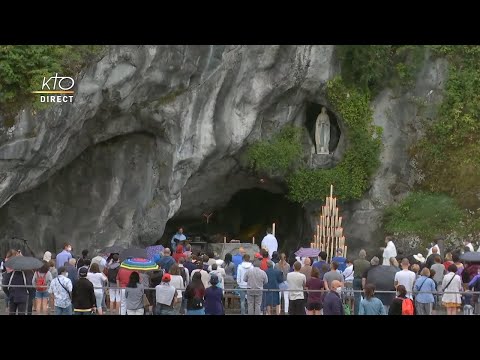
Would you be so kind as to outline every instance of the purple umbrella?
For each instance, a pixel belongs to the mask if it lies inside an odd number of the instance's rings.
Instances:
[[[305,248],[301,247],[296,253],[295,251],[295,255],[299,257],[316,257],[319,255],[320,251],[319,249],[309,248]]]
[[[146,248],[147,253],[148,257],[147,258],[151,260],[153,260],[154,256],[160,254],[160,252],[164,250],[164,248],[162,245],[159,245],[155,246],[150,246]]]

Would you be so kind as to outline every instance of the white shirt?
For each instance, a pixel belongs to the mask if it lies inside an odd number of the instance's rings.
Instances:
[[[345,279],[346,282],[352,282],[354,278],[354,275],[353,264],[350,266],[349,266],[344,270],[343,275]]]
[[[389,266],[390,264],[390,258],[392,257],[396,257],[397,255],[396,247],[392,241],[388,241],[387,245],[383,252],[383,265],[385,265]]]
[[[413,299],[412,295],[412,291],[414,284],[416,280],[416,274],[413,272],[409,270],[404,270],[397,272],[395,275],[395,282],[398,282],[398,285],[404,285],[407,291],[407,297]]]
[[[177,298],[182,298],[182,291],[177,289],[184,289],[183,279],[181,275],[171,275],[171,279],[170,284],[172,286],[174,286],[177,291]]]
[[[274,251],[278,251],[278,242],[274,235],[273,235],[269,233],[263,239],[261,243],[261,247],[264,248],[264,247],[268,249],[269,257],[271,258]]]
[[[304,274],[294,271],[296,272],[291,272],[287,274],[287,279],[288,289],[291,290],[299,290],[297,291],[289,291],[289,299],[291,300],[295,300],[304,299],[304,288],[306,284],[306,277]]]
[[[466,246],[467,247],[468,247],[471,252],[474,252],[474,248],[472,244],[471,243],[470,241]]]
[[[94,273],[88,272],[87,275],[87,279],[93,284],[94,288],[94,292],[98,294],[103,294],[103,289],[102,287],[104,283],[108,280],[106,276],[102,273]]]

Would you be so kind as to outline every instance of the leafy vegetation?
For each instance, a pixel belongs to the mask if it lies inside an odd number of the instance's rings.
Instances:
[[[12,126],[16,112],[26,104],[32,103],[33,109],[40,109],[48,105],[34,100],[34,96],[31,91],[40,90],[43,78],[52,76],[56,73],[66,76],[75,77],[85,64],[97,57],[104,47],[95,45],[76,46],[70,45],[0,45],[0,111],[4,117],[4,124],[8,127]]]
[[[405,88],[413,85],[415,77],[424,57],[424,46],[398,45],[343,45],[337,47],[337,52],[342,64],[342,77],[348,85],[357,87],[365,91],[369,91],[374,95],[380,90],[388,86],[395,88],[403,87]]]
[[[370,177],[377,167],[380,147],[380,130],[372,125],[372,110],[369,104],[369,94],[347,87],[339,77],[328,83],[327,92],[328,97],[335,110],[340,114],[348,127],[349,135],[349,145],[343,160],[339,165],[331,169],[309,169],[302,161],[302,149],[300,132],[298,128],[288,127],[284,129],[270,141],[260,141],[252,145],[247,152],[249,162],[256,170],[284,176],[289,187],[289,198],[294,201],[303,203],[309,201],[323,198],[328,193],[330,184],[334,183],[337,196],[343,200],[356,199],[360,198],[368,187]]]
[[[284,128],[269,141],[259,141],[252,145],[247,151],[247,158],[250,166],[271,176],[286,176],[298,163],[302,157],[301,134],[300,129],[292,126],[288,126]]]
[[[464,232],[464,225],[467,215],[456,203],[452,198],[446,195],[420,192],[413,192],[399,204],[391,207],[386,210],[384,216],[384,227],[387,232],[398,233],[401,235],[417,235],[424,240],[429,241],[439,234],[444,234],[456,231]]]
[[[329,191],[330,184],[335,184],[335,192],[342,201],[361,198],[368,187],[370,178],[379,163],[380,139],[381,129],[373,126],[372,121],[373,112],[370,106],[369,94],[346,86],[340,78],[335,78],[327,84],[327,96],[336,112],[341,115],[348,128],[348,147],[343,159],[337,166],[331,169],[310,169],[304,168],[292,174],[287,180],[290,189],[289,198],[294,201],[305,202],[323,198]]]
[[[448,75],[443,102],[439,110],[438,117],[427,130],[426,135],[420,143],[412,149],[412,153],[417,159],[420,168],[426,176],[422,186],[427,191],[447,193],[453,197],[464,207],[474,210],[480,208],[480,92],[480,46],[467,46],[461,45],[445,46],[430,46],[434,55],[446,57],[449,63]]]

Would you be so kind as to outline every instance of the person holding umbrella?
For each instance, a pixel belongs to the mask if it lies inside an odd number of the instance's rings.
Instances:
[[[28,283],[27,278],[25,271],[29,271],[38,269],[44,264],[39,260],[32,257],[19,256],[17,255],[5,262],[5,267],[8,269],[12,269],[12,271],[4,275],[2,279],[2,285],[4,285],[3,289],[9,301],[9,313],[14,316],[18,310],[18,314],[24,314],[27,310],[27,303],[30,296],[31,288],[27,288],[27,284],[31,285],[31,277]],[[10,285],[21,285],[21,287],[10,287]]]

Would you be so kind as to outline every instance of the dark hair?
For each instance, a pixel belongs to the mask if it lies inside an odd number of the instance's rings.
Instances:
[[[196,266],[197,264],[197,269],[203,270],[203,262],[201,261],[197,261]]]
[[[40,273],[44,274],[48,272],[49,270],[49,266],[48,262],[44,261],[42,267],[37,271]]]
[[[366,299],[369,300],[374,296],[375,289],[375,285],[370,283],[368,285],[367,283],[364,289]]]
[[[59,275],[65,272],[66,272],[66,268],[63,266],[62,266],[58,269],[58,273]]]
[[[459,254],[457,253],[459,252],[455,252],[453,253],[452,254],[452,261],[455,262],[459,262],[460,258]]]
[[[119,260],[119,254],[115,253],[116,254],[112,254],[112,260],[116,262]]]
[[[202,259],[203,263],[207,263],[209,261],[210,257],[208,255],[204,254],[202,257]]]
[[[91,264],[89,271],[92,273],[98,273],[100,272],[99,267],[100,266],[96,263],[92,263],[94,264]]]
[[[339,265],[338,262],[334,261],[331,263],[331,268],[332,266],[333,270],[337,270]]]
[[[448,271],[451,272],[456,273],[458,269],[456,265],[455,264],[451,264],[450,266],[449,264]]]
[[[269,254],[268,251],[264,250],[266,249],[261,249],[260,253],[263,259],[264,258],[268,258]]]
[[[91,259],[85,259],[84,262],[84,266],[85,266],[89,267],[91,263]]]
[[[185,257],[180,257],[178,261],[179,264],[184,264],[186,260],[185,261]]]
[[[70,246],[70,244],[65,242],[63,245],[63,249],[68,248],[66,247]]]
[[[232,261],[232,254],[230,253],[226,253],[224,258],[224,262],[227,267]]]
[[[397,288],[397,292],[398,292],[400,297],[406,297],[407,293],[407,291],[404,285],[398,285]]]
[[[311,277],[319,278],[320,276],[320,272],[318,268],[317,267],[313,267],[312,266]]]
[[[191,283],[190,285],[195,288],[204,288],[204,287],[203,283],[201,279],[201,275],[199,271],[193,274]]]
[[[82,256],[83,258],[87,257],[89,251],[87,249],[83,249],[85,250],[82,250]]]
[[[48,263],[49,267],[55,267],[56,265],[54,260],[50,260]]]
[[[217,270],[218,266],[216,263],[211,265],[213,271],[216,270]]]
[[[441,263],[441,257],[439,256],[435,256],[434,258],[434,262],[437,263]]]
[[[274,260],[279,260],[279,255],[277,251],[274,251],[272,254],[271,260],[273,261]]]
[[[243,261],[245,262],[249,262],[250,260],[250,256],[249,254],[245,254],[243,257]]]
[[[325,261],[327,257],[327,253],[325,251],[321,251],[318,256],[319,256],[320,259]]]
[[[127,283],[127,287],[132,288],[136,288],[138,283],[140,282],[140,277],[138,272],[132,272],[130,275],[128,285]]]
[[[429,277],[433,279],[433,277],[434,277],[436,273],[434,269],[430,269],[430,276]]]

